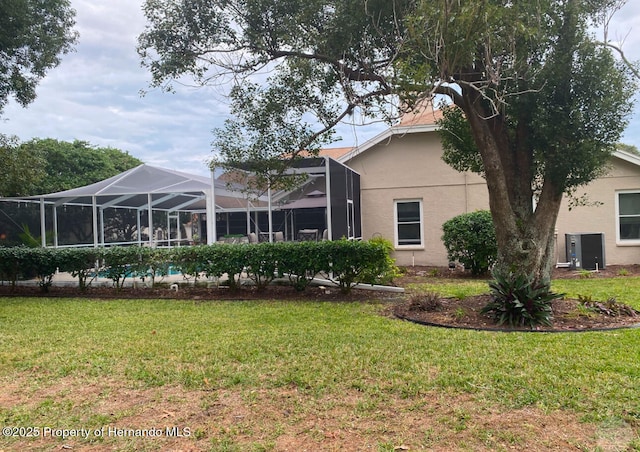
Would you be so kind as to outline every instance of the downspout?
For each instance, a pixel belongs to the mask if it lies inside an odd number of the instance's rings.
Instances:
[[[464,193],[465,207],[465,213],[468,213],[469,211],[468,198],[468,174],[466,171],[464,174],[464,185],[465,189]]]

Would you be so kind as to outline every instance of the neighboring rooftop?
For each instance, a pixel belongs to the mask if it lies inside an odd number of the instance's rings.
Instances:
[[[338,147],[334,148],[329,148],[321,149],[318,155],[322,157],[328,157],[337,160],[344,155],[352,151],[354,147]]]
[[[443,115],[440,109],[434,109],[431,103],[429,103],[426,108],[418,109],[403,115],[400,122],[397,126],[402,127],[435,125],[437,120],[441,119]]]
[[[389,130],[393,129],[402,128],[402,129],[420,126],[435,126],[437,120],[441,119],[443,115],[441,109],[434,110],[431,102],[424,108],[419,108],[411,112],[404,114],[399,123],[389,129]],[[319,156],[332,158],[339,161],[343,157],[351,153],[353,154],[357,147],[338,147],[334,148],[330,148],[320,149]],[[386,136],[388,132],[381,134]],[[360,152],[355,152],[356,154]]]

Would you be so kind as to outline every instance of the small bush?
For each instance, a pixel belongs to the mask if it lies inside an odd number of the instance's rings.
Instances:
[[[230,289],[235,290],[239,288],[240,276],[244,270],[246,263],[244,259],[247,247],[252,245],[246,244],[225,244],[203,245],[207,258],[206,260],[205,271],[208,277],[214,276],[219,278],[226,274],[228,276],[227,283]]]
[[[590,279],[594,276],[592,272],[588,270],[584,269],[581,269],[578,271],[579,279]]]
[[[359,283],[375,284],[372,280],[373,275],[380,275],[387,267],[388,252],[384,245],[365,241],[351,241],[344,239],[343,240],[322,242],[321,252],[330,263],[331,279],[338,284],[342,293],[348,294],[353,286]]]
[[[38,279],[38,284],[43,292],[48,292],[52,283],[52,279],[59,265],[59,255],[54,249],[48,248],[28,248],[28,249],[23,256],[22,267],[24,269],[35,274]]]
[[[489,283],[492,300],[480,312],[485,313],[491,313],[498,324],[508,324],[513,327],[518,326],[528,326],[533,328],[539,325],[551,326],[553,317],[551,306],[553,300],[562,296],[551,291],[549,284],[535,283],[529,278],[524,275],[507,274],[507,275],[494,274],[494,280]]]
[[[124,286],[125,280],[129,277],[135,276],[140,270],[142,262],[141,263],[140,247],[135,246],[125,247],[114,246],[103,250],[102,255],[106,277],[112,280],[115,288],[119,290]]]
[[[367,243],[382,250],[384,254],[384,257],[372,262],[370,268],[366,269],[362,275],[361,279],[363,283],[384,285],[393,283],[394,278],[400,277],[400,270],[395,264],[395,260],[390,256],[394,249],[392,242],[382,237],[372,237]]]
[[[410,297],[409,302],[409,310],[411,311],[430,312],[437,311],[442,309],[442,303],[438,294],[431,292],[424,293],[414,294]]]
[[[443,234],[442,239],[447,250],[449,260],[459,262],[474,275],[486,274],[497,259],[497,244],[493,222],[489,211],[483,210],[456,216],[443,224]]]
[[[265,242],[257,244],[242,244],[237,246],[243,250],[243,260],[247,275],[254,283],[258,291],[262,291],[266,289],[267,285],[271,283],[276,276],[278,265],[278,255],[277,250],[281,244]]]
[[[70,273],[73,277],[78,278],[79,289],[84,291],[93,279],[97,277],[98,260],[101,260],[103,249],[90,247],[92,248],[71,248],[56,250],[60,257],[60,262],[59,271]]]
[[[175,248],[171,250],[171,260],[175,267],[183,276],[187,280],[193,277],[194,284],[197,283],[199,277],[205,270],[205,260],[202,253],[206,253],[208,247],[205,245],[197,245],[195,246]]]
[[[0,277],[4,280],[10,281],[12,286],[15,287],[16,283],[20,276],[25,277],[33,277],[35,274],[28,264],[30,254],[33,249],[22,245],[21,246],[11,247],[0,247]]]
[[[591,296],[587,296],[579,295],[578,298],[580,305],[592,312],[601,314],[612,317],[625,316],[635,317],[639,315],[639,312],[627,304],[617,302],[617,300],[613,297],[604,302],[597,301],[593,300]]]
[[[300,292],[305,290],[311,280],[320,272],[329,272],[330,266],[327,257],[327,253],[323,253],[323,242],[310,242],[288,242],[280,243],[277,249],[279,253],[278,260],[278,270],[279,276],[287,276],[295,290]]]

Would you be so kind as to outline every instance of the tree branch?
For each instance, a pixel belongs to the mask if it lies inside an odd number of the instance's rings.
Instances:
[[[617,52],[624,63],[636,78],[640,80],[640,71],[634,65],[626,56],[623,50],[618,46],[609,42],[605,41],[596,41],[597,44],[607,47]]]

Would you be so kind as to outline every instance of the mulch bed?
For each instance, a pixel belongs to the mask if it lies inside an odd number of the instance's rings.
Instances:
[[[580,309],[580,301],[573,299],[557,299],[552,302],[553,318],[552,328],[542,326],[532,330],[529,326],[513,327],[506,325],[497,325],[491,315],[480,313],[481,309],[491,300],[489,295],[466,297],[463,301],[456,298],[440,298],[440,307],[430,311],[418,311],[411,307],[410,293],[405,300],[390,308],[390,313],[399,318],[427,325],[458,328],[498,331],[533,331],[560,332],[593,331],[640,326],[640,316],[609,316],[599,313],[586,313]],[[600,279],[621,276],[640,276],[640,264],[629,266],[610,266],[597,272],[585,272],[562,268],[554,270],[553,279]],[[437,267],[408,267],[402,278],[405,285],[411,283],[425,283],[434,277],[450,279],[469,279],[471,276],[462,271],[445,269]],[[487,276],[476,278],[483,281],[488,280]]]
[[[632,316],[609,316],[598,313],[591,313],[587,316],[579,310],[579,301],[571,299],[560,299],[552,301],[553,323],[551,327],[542,326],[532,329],[526,326],[512,327],[508,325],[498,325],[489,314],[481,314],[481,310],[490,300],[490,295],[482,295],[478,296],[467,297],[463,300],[452,298],[444,298],[440,300],[440,307],[432,311],[413,310],[410,300],[394,305],[391,309],[392,314],[399,318],[427,325],[481,330],[502,331],[570,332],[603,330],[636,326],[640,325],[640,315]]]
[[[490,315],[479,313],[489,300],[489,295],[466,297],[463,301],[456,298],[442,298],[437,309],[426,311],[413,309],[411,305],[411,293],[403,294],[382,291],[352,290],[350,294],[342,294],[338,288],[308,286],[304,292],[296,292],[291,286],[271,285],[261,292],[250,286],[243,286],[234,291],[226,287],[208,287],[204,284],[196,286],[181,284],[177,291],[164,284],[154,288],[139,288],[127,287],[117,290],[111,287],[88,287],[84,292],[73,286],[54,286],[44,293],[39,287],[0,285],[0,297],[28,296],[33,297],[73,297],[97,299],[174,299],[204,301],[213,300],[288,300],[311,301],[358,301],[385,300],[392,303],[385,314],[423,324],[454,328],[502,331],[532,331],[528,327],[511,327],[507,325],[497,325]],[[578,300],[562,299],[552,302],[554,316],[553,327],[539,327],[533,331],[592,331],[637,326],[640,322],[640,316],[609,316],[594,313],[587,315],[580,309]],[[408,267],[396,282],[396,286],[405,287],[411,283],[424,283],[435,277],[441,278],[467,280],[471,277],[461,270],[452,271],[441,267]],[[617,276],[640,276],[640,265],[627,266],[610,266],[601,271],[588,274],[565,269],[555,269],[553,279],[568,278],[607,278]],[[477,279],[485,281],[487,277]]]
[[[216,287],[208,287],[204,284],[195,286],[186,284],[179,284],[178,290],[171,289],[169,284],[160,284],[154,288],[139,288],[125,287],[117,290],[113,287],[91,286],[82,291],[73,286],[51,286],[47,292],[43,292],[39,286],[17,286],[13,288],[8,285],[0,285],[0,297],[55,297],[102,299],[170,299],[203,301],[228,300],[289,300],[312,301],[362,301],[396,299],[403,294],[379,291],[363,290],[353,290],[348,294],[342,294],[338,288],[320,287],[308,287],[302,292],[296,292],[292,286],[272,285],[261,291],[252,286],[247,285],[234,290],[224,286]]]

